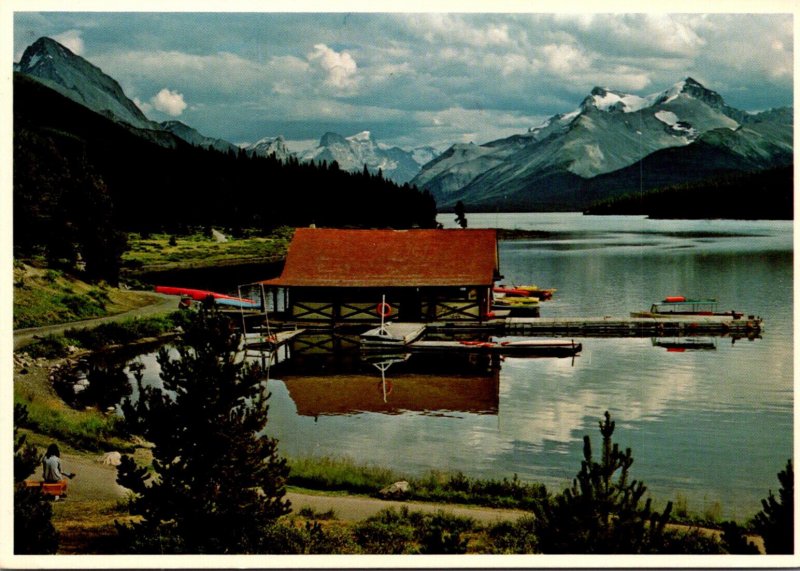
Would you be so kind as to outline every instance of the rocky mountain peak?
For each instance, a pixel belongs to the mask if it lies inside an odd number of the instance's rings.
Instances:
[[[321,136],[319,147],[329,147],[333,145],[347,145],[347,140],[341,135],[337,133],[331,132],[327,132]]]
[[[105,114],[115,119],[140,128],[155,129],[158,125],[148,120],[142,112],[131,100],[127,98],[118,82],[106,74],[100,69],[51,38],[41,37],[26,49],[16,69],[20,72],[26,74],[54,89],[63,95],[97,112]]]

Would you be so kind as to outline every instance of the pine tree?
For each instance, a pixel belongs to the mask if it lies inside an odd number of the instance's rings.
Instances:
[[[230,321],[218,312],[203,308],[187,328],[175,359],[164,349],[158,355],[164,389],[143,387],[141,372],[137,374],[140,397],[134,405],[128,398],[122,407],[126,421],[134,432],[140,434],[154,444],[153,457],[154,482],[147,486],[148,472],[126,457],[118,469],[118,482],[137,494],[129,507],[142,520],[129,526],[117,525],[124,544],[131,552],[154,553],[260,553],[271,551],[269,532],[277,518],[289,512],[289,502],[284,499],[288,468],[285,460],[277,455],[277,441],[262,434],[267,421],[267,393],[258,368],[236,359],[240,336],[234,333]]]
[[[14,404],[14,478],[15,482],[14,499],[14,552],[19,555],[36,554],[54,554],[58,546],[58,534],[52,523],[52,503],[38,488],[26,488],[22,482],[35,471],[41,455],[35,447],[27,443],[25,435],[19,435],[18,428],[27,422],[28,412],[24,405]]]
[[[793,468],[791,459],[789,459],[785,469],[778,474],[778,478],[781,485],[778,501],[770,489],[768,498],[761,500],[763,509],[754,518],[754,528],[763,537],[766,553],[771,554],[794,554],[794,515]]]
[[[641,506],[641,501],[646,489],[642,482],[627,480],[633,459],[629,448],[623,453],[611,439],[615,425],[607,411],[604,421],[600,421],[600,431],[603,438],[601,463],[593,460],[590,437],[584,436],[584,459],[571,487],[564,490],[561,494],[542,503],[534,509],[539,547],[545,553],[594,554],[629,553],[650,553],[659,551],[663,537],[663,531],[672,506],[670,501],[662,514],[652,511],[650,498]]]
[[[463,202],[459,200],[455,205],[454,212],[456,216],[455,220],[461,228],[467,228],[468,222],[465,213],[466,211]]]

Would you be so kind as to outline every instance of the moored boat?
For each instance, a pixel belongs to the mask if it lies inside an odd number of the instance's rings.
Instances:
[[[257,301],[250,299],[237,297],[211,291],[191,288],[167,286],[155,286],[155,292],[170,295],[178,295],[196,301],[204,301],[210,298],[214,299],[216,304],[242,308],[258,309],[259,305]]]
[[[551,288],[547,289],[539,287],[535,285],[522,285],[518,286],[514,285],[510,286],[499,284],[493,288],[493,292],[509,297],[536,298],[542,301],[550,300],[557,289]]]
[[[718,304],[716,299],[689,299],[683,296],[669,296],[660,302],[652,304],[649,311],[631,312],[631,317],[638,318],[651,318],[685,316],[709,316],[728,317],[732,319],[738,319],[743,316],[743,312],[733,310],[725,312],[718,311]]]

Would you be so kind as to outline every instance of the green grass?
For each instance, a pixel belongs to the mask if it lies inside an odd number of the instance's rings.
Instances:
[[[218,242],[200,232],[183,236],[164,234],[153,234],[143,238],[138,234],[129,234],[128,240],[129,250],[122,255],[123,267],[136,268],[166,264],[204,265],[214,265],[222,261],[233,259],[250,259],[284,255],[293,234],[293,228],[282,227],[265,236],[251,235],[236,239],[229,237],[226,242]]]
[[[372,466],[360,465],[347,458],[339,458],[322,457],[318,458],[299,458],[290,460],[291,472],[289,478],[289,485],[318,490],[343,491],[354,493],[367,494],[374,493],[397,480],[402,478],[389,469]]]
[[[109,302],[109,295],[106,286],[93,286],[72,278],[55,270],[45,270],[24,266],[14,269],[14,289],[13,324],[15,328],[24,328],[73,321],[106,315]]]
[[[93,451],[128,450],[132,448],[120,433],[118,427],[119,419],[114,415],[105,415],[95,410],[78,411],[67,408],[55,407],[40,400],[16,393],[13,401],[27,406],[29,416],[25,428],[68,444],[77,449]]]
[[[89,328],[70,328],[65,330],[64,334],[46,335],[25,346],[25,352],[33,357],[56,358],[67,356],[67,347],[71,345],[80,348],[90,350],[98,350],[113,345],[123,345],[132,343],[143,338],[156,337],[172,330],[177,326],[184,324],[186,317],[184,313],[177,311],[168,315],[126,319],[118,322],[105,323]]]
[[[476,505],[499,508],[529,509],[546,495],[546,488],[541,484],[524,482],[516,478],[498,480],[469,478],[460,472],[431,471],[420,477],[403,475],[389,469],[368,465],[361,465],[348,458],[315,457],[289,459],[291,470],[288,481],[290,485],[312,490],[338,491],[358,494],[375,495],[383,488],[394,482],[404,480],[410,482],[410,492],[406,497],[413,500]]]

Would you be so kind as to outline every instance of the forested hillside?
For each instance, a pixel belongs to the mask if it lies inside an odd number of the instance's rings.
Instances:
[[[215,151],[194,147],[166,132],[128,129],[67,99],[28,77],[14,74],[14,247],[17,257],[41,252],[50,258],[73,258],[79,250],[87,265],[87,272],[106,275],[124,247],[124,231],[183,231],[189,226],[269,229],[282,225],[354,226],[406,228],[414,226],[435,227],[436,205],[431,195],[408,185],[399,186],[376,174],[343,172],[336,164],[302,165],[296,161],[282,162],[276,159]],[[162,145],[152,143],[154,137],[160,138]]]
[[[629,194],[595,204],[586,210],[585,214],[604,215],[646,215],[652,218],[682,218],[783,219],[792,219],[793,207],[793,166],[785,166],[755,173],[734,173],[697,182],[671,186],[657,190]]]

